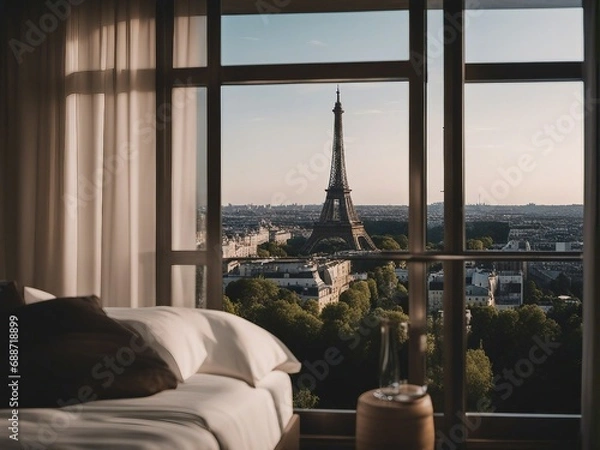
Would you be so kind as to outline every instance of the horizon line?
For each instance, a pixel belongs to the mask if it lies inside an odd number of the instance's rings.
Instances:
[[[584,203],[571,203],[551,204],[541,203],[505,204],[468,203],[464,206],[489,207],[520,207],[533,206],[540,207],[551,206],[556,207],[579,206],[583,207]],[[297,206],[322,206],[324,203],[297,203],[283,204],[255,203],[228,203],[220,205],[223,207],[244,206],[267,206],[274,207]],[[382,204],[374,203],[372,204],[356,204],[355,207],[364,206],[398,207],[407,207],[410,205],[404,204]],[[427,206],[431,206],[444,205],[444,202],[435,202],[431,203],[428,203]]]

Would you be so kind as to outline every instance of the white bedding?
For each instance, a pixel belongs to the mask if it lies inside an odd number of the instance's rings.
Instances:
[[[63,450],[82,449],[100,449],[151,450],[155,449],[200,450],[260,450],[273,449],[279,440],[285,427],[292,415],[291,394],[291,382],[288,374],[275,370],[258,383],[256,388],[250,387],[246,382],[228,377],[206,374],[194,374],[174,390],[163,391],[150,397],[141,398],[97,401],[60,409],[23,409],[19,411],[19,445],[7,438],[9,431],[4,426],[0,438],[0,448],[59,449]],[[9,410],[1,410],[0,420],[5,424],[9,422]]]

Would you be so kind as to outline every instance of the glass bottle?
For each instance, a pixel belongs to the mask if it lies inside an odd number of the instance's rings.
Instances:
[[[379,368],[379,387],[374,394],[377,398],[389,401],[394,400],[394,397],[400,393],[400,367],[398,355],[397,340],[397,325],[392,323],[388,318],[381,319],[381,342]]]
[[[409,324],[405,322],[399,323],[392,322],[387,318],[382,318],[381,323],[381,346],[379,372],[379,387],[374,394],[378,399],[389,401],[410,402],[425,396],[427,392],[427,385],[420,385],[408,384],[406,377],[407,373],[402,376],[400,368],[399,350],[398,346],[399,338],[403,342],[406,350],[408,347]],[[422,352],[426,352],[426,335],[419,334],[411,338],[418,338]],[[400,331],[402,332],[402,338],[400,338]]]

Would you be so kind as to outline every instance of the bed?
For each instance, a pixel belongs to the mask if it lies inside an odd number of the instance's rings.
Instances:
[[[119,381],[121,372],[133,374],[137,361],[119,367],[117,363],[131,361],[125,355],[134,354],[130,345],[114,347],[114,372],[109,394],[90,397],[89,392],[103,392],[100,384],[86,390],[81,385],[103,381],[100,377],[80,383],[73,392],[88,396],[81,401],[59,402],[62,407],[12,407],[0,410],[0,418],[4,426],[0,436],[0,448],[57,449],[104,449],[255,450],[297,450],[299,446],[299,419],[293,412],[290,374],[300,370],[300,363],[278,339],[263,329],[243,319],[225,312],[168,307],[147,308],[103,308],[104,319],[120,323],[136,334],[136,345],[143,341],[164,363],[163,372],[174,375],[175,384],[149,395],[138,392],[129,397]],[[92,360],[96,360],[94,344],[88,345],[85,337],[80,340],[82,326],[88,330],[95,327],[83,320],[68,320],[77,331],[77,339],[76,350],[91,348]],[[9,315],[19,317],[19,336],[23,336],[29,309],[12,309]],[[44,393],[43,387],[33,398],[26,399],[23,391],[16,400],[35,403]],[[55,360],[74,353],[65,348]],[[26,356],[22,365],[19,370],[28,371]],[[34,384],[22,384],[20,389],[33,389]],[[126,382],[146,386],[133,378]],[[51,302],[37,309],[55,307]],[[44,347],[44,352],[57,347],[53,345]],[[37,381],[35,389],[45,384]],[[78,299],[71,302],[78,305]]]

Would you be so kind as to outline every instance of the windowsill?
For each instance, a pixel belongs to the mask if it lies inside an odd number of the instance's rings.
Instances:
[[[461,439],[461,431],[467,431],[469,435],[469,449],[509,448],[513,450],[567,448],[577,448],[581,415],[518,414],[504,413],[467,413],[463,429],[456,430],[453,437],[446,436],[450,443],[453,439]],[[301,449],[325,448],[336,449],[353,448],[356,423],[356,410],[347,410],[297,409],[293,411],[301,416],[301,439],[307,445]],[[434,416],[437,437],[441,442],[446,437],[442,434],[443,414],[437,412]]]

